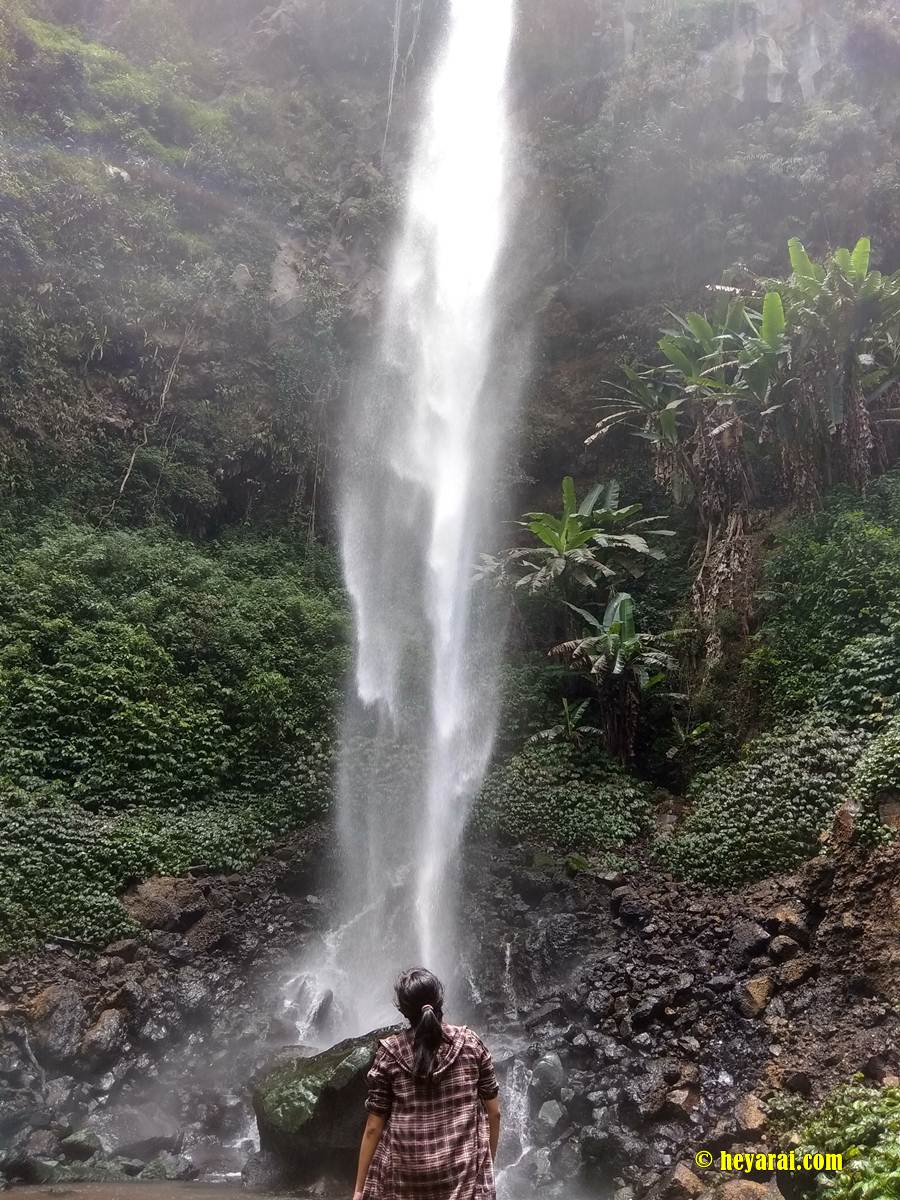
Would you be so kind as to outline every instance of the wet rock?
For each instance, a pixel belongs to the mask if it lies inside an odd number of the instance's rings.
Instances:
[[[164,1152],[157,1156],[143,1168],[137,1176],[138,1180],[169,1180],[174,1181],[191,1179],[196,1177],[198,1172],[191,1159],[183,1155]]]
[[[538,906],[555,886],[554,881],[545,874],[530,871],[520,870],[514,872],[511,877],[511,882],[514,892],[519,896],[530,906]]]
[[[200,1011],[207,1006],[210,1000],[210,990],[204,974],[192,967],[185,967],[179,972],[176,987],[176,1003],[181,1010],[192,1013]]]
[[[103,1149],[101,1140],[97,1133],[89,1129],[85,1128],[76,1131],[64,1138],[61,1143],[61,1151],[66,1158],[82,1161],[91,1158],[94,1154],[101,1153]]]
[[[254,1191],[271,1191],[283,1186],[286,1181],[284,1162],[276,1155],[267,1151],[257,1151],[248,1158],[241,1172],[241,1179],[244,1188]]]
[[[653,1018],[663,1007],[662,997],[652,994],[644,997],[630,1013],[632,1023],[635,1028],[640,1028],[649,1024]]]
[[[78,1163],[61,1163],[49,1160],[35,1160],[33,1166],[34,1172],[33,1181],[51,1185],[78,1183],[122,1182],[128,1177],[118,1162],[114,1160],[109,1161],[95,1160]]]
[[[610,1135],[607,1127],[596,1125],[582,1128],[579,1135],[579,1144],[582,1156],[586,1160],[602,1161],[606,1159]]]
[[[543,1005],[528,1015],[525,1019],[524,1024],[527,1029],[532,1029],[547,1022],[561,1021],[564,1016],[564,1010],[562,1004],[558,1001],[553,1001]]]
[[[631,886],[626,885],[621,887],[614,889],[611,895],[611,906],[613,914],[628,922],[641,922],[649,917],[650,911],[647,904]]]
[[[620,1128],[613,1128],[606,1133],[602,1154],[605,1159],[604,1166],[608,1166],[617,1171],[639,1163],[643,1160],[645,1147],[642,1141],[628,1131]],[[582,1140],[582,1150],[586,1158],[593,1157],[588,1153]]]
[[[773,993],[773,980],[769,974],[760,974],[738,985],[736,992],[736,1005],[742,1016],[749,1018],[757,1017],[763,1012]]]
[[[183,1132],[179,1123],[161,1106],[148,1104],[140,1107],[117,1106],[110,1111],[92,1119],[88,1128],[98,1136],[106,1154],[115,1154],[128,1158],[133,1157],[147,1161],[163,1151],[174,1152],[180,1148]]]
[[[601,987],[590,992],[585,1000],[585,1007],[589,1013],[594,1016],[601,1017],[606,1016],[611,1006],[612,1000],[609,992]]]
[[[559,1181],[564,1181],[572,1179],[579,1174],[582,1162],[578,1141],[566,1140],[551,1153],[551,1165],[553,1178]]]
[[[60,1141],[57,1134],[48,1129],[39,1129],[30,1134],[24,1148],[24,1154],[27,1159],[36,1158],[54,1159],[60,1154]]]
[[[125,1017],[121,1010],[110,1008],[102,1011],[93,1026],[88,1029],[81,1043],[80,1052],[82,1057],[94,1064],[115,1057],[122,1048],[126,1039],[127,1027]]]
[[[396,1030],[383,1029],[361,1037],[346,1040],[324,1052],[310,1057],[304,1049],[293,1061],[282,1055],[274,1067],[262,1070],[253,1082],[253,1104],[259,1130],[261,1150],[276,1156],[283,1177],[298,1180],[312,1176],[323,1169],[331,1169],[341,1178],[349,1175],[360,1134],[362,1112],[367,1089],[366,1075],[374,1059],[378,1041]]]
[[[661,1073],[654,1073],[646,1077],[627,1082],[619,1108],[623,1119],[636,1126],[649,1121],[661,1114],[667,1103],[667,1085]]]
[[[534,1068],[529,1086],[529,1091],[536,1101],[541,1102],[549,1099],[558,1098],[564,1085],[566,1076],[564,1068],[558,1054],[550,1052],[540,1058]]]
[[[548,1100],[541,1107],[536,1118],[534,1132],[536,1142],[541,1145],[546,1145],[552,1141],[561,1128],[566,1118],[565,1110],[557,1100]]]
[[[32,1007],[32,1042],[39,1057],[54,1063],[68,1063],[78,1057],[81,1039],[88,1021],[87,1013],[79,991],[73,984],[53,984],[41,991],[34,1001]]]

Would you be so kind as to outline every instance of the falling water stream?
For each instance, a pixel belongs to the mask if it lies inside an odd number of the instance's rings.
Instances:
[[[338,792],[342,920],[299,970],[290,999],[300,1014],[301,1036],[316,1022],[332,1036],[362,1032],[391,1017],[391,984],[399,968],[422,962],[454,984],[464,973],[454,931],[455,869],[461,835],[488,763],[494,735],[497,630],[473,591],[472,574],[478,551],[490,544],[497,496],[495,464],[513,390],[498,371],[498,282],[509,222],[510,140],[506,93],[515,0],[451,0],[444,43],[433,71],[412,160],[402,229],[393,254],[377,350],[358,380],[349,417],[347,457],[339,490],[343,566],[356,624],[355,672],[345,710]]]

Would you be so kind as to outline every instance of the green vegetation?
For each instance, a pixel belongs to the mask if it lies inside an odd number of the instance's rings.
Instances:
[[[675,501],[693,506],[708,544],[695,583],[693,601],[698,618],[710,627],[709,652],[714,659],[721,639],[714,626],[721,608],[734,608],[755,513],[775,501],[812,507],[818,504],[826,487],[842,481],[859,490],[888,463],[894,398],[900,384],[900,272],[890,277],[871,269],[870,239],[861,238],[853,251],[839,249],[824,263],[814,263],[798,239],[790,241],[791,277],[783,283],[756,283],[755,292],[730,288],[713,312],[675,316],[676,327],[665,331],[657,346],[665,362],[655,367],[627,367],[620,397],[606,400],[606,413],[591,440],[601,439],[620,426],[630,427],[651,446],[657,480],[667,484]]]
[[[715,886],[735,884],[790,869],[816,853],[820,836],[849,787],[860,748],[858,737],[812,717],[798,727],[778,728],[748,744],[739,764],[722,767],[696,780],[689,793],[693,806],[674,837],[658,845],[662,859],[681,876]]]
[[[618,482],[594,485],[579,503],[573,478],[567,477],[562,481],[562,515],[532,511],[520,523],[540,545],[512,549],[497,557],[482,556],[480,577],[501,586],[514,582],[515,589],[541,602],[522,611],[524,626],[533,628],[535,641],[545,637],[545,624],[566,640],[547,649],[550,655],[568,664],[569,683],[591,686],[588,698],[577,705],[578,723],[598,735],[607,752],[625,762],[633,757],[642,697],[675,670],[675,660],[661,647],[666,638],[637,631],[634,598],[618,588],[623,575],[640,580],[648,567],[666,558],[647,538],[675,536],[672,530],[658,528],[659,517],[640,518],[642,504],[620,505],[621,490]],[[565,740],[575,741],[570,718],[569,697],[562,698]],[[579,605],[592,603],[603,605],[602,617]],[[586,715],[589,706],[600,713],[594,725]]]
[[[873,483],[864,499],[844,488],[835,492],[820,513],[797,520],[782,531],[763,575],[763,622],[741,667],[741,694],[754,697],[754,720],[773,727],[746,743],[740,763],[723,765],[693,781],[690,790],[692,807],[675,838],[660,849],[665,859],[679,874],[710,884],[725,885],[788,869],[817,851],[819,835],[826,831],[837,808],[847,800],[855,811],[855,835],[867,842],[883,842],[891,836],[880,815],[880,799],[900,791],[897,721],[900,693],[897,647],[900,640],[900,478],[889,473]],[[715,686],[732,689],[731,676]]]
[[[879,1088],[853,1083],[840,1089],[812,1113],[799,1132],[801,1141],[796,1154],[830,1153],[843,1155],[843,1171],[820,1175],[807,1193],[811,1200],[896,1200],[900,1195],[900,1088],[891,1085]]]
[[[564,743],[548,745],[531,744],[492,771],[484,786],[475,817],[481,828],[496,830],[505,837],[519,841],[536,840],[557,846],[564,850],[614,850],[633,840],[645,830],[652,809],[648,789],[595,749],[584,750],[574,745]]]
[[[615,480],[608,485],[596,484],[579,503],[574,480],[567,476],[562,483],[562,512],[560,516],[546,512],[529,512],[520,524],[532,534],[540,546],[511,550],[500,560],[484,559],[484,573],[493,573],[504,567],[516,576],[516,586],[526,588],[533,593],[550,592],[556,599],[571,600],[580,594],[592,594],[599,584],[607,584],[624,574],[641,575],[642,569],[639,564],[642,556],[658,559],[664,558],[662,551],[650,545],[646,537],[671,537],[672,531],[652,528],[661,518],[637,518],[643,509],[641,503],[620,507],[621,488]]]
[[[847,492],[838,492],[821,513],[793,524],[782,536],[766,570],[765,583],[768,610],[759,640],[761,646],[748,657],[745,672],[767,698],[770,711],[784,715],[805,710],[818,702],[846,725],[876,728],[892,716],[900,689],[895,640],[900,630],[900,512],[897,508],[900,480],[889,474],[872,486],[865,501]]]
[[[5,583],[0,608],[0,809],[5,947],[26,942],[43,931],[97,942],[118,932],[124,918],[113,897],[127,882],[159,871],[178,872],[195,863],[226,871],[248,866],[273,837],[321,814],[327,808],[331,769],[330,735],[346,658],[344,613],[332,561],[320,552],[305,554],[284,538],[238,535],[205,549],[161,531],[103,533],[88,527],[49,521],[24,534],[6,535],[0,548]]]
[[[853,778],[850,797],[858,814],[855,821],[858,837],[867,842],[887,842],[893,835],[882,819],[881,805],[883,800],[895,801],[900,799],[900,720],[895,718],[868,744],[859,761]]]

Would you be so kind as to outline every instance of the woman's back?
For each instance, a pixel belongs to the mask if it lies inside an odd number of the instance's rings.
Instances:
[[[419,1080],[414,1073],[414,1045],[411,1031],[381,1041],[369,1077],[368,1111],[384,1116],[389,1123],[371,1168],[364,1193],[365,1200],[481,1200],[494,1195],[487,1123],[483,1102],[497,1097],[498,1088],[490,1054],[479,1037],[467,1027],[445,1025],[446,1039],[436,1051],[431,1077]]]
[[[443,1024],[443,988],[438,978],[423,968],[415,968],[401,975],[396,986],[396,1005],[410,1023],[410,1029],[380,1041],[368,1077],[367,1120],[359,1156],[355,1200],[495,1200],[493,1158],[496,1153],[500,1125],[499,1092],[491,1055],[478,1035],[467,1027]]]

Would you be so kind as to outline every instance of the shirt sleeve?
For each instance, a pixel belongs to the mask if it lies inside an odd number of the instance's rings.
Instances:
[[[489,1100],[498,1096],[499,1090],[492,1054],[479,1038],[479,1065],[478,1094],[481,1100]]]
[[[373,1064],[367,1075],[368,1093],[365,1107],[369,1113],[385,1117],[389,1116],[392,1108],[393,1098],[392,1082],[389,1067],[389,1055],[380,1045],[377,1050]]]

